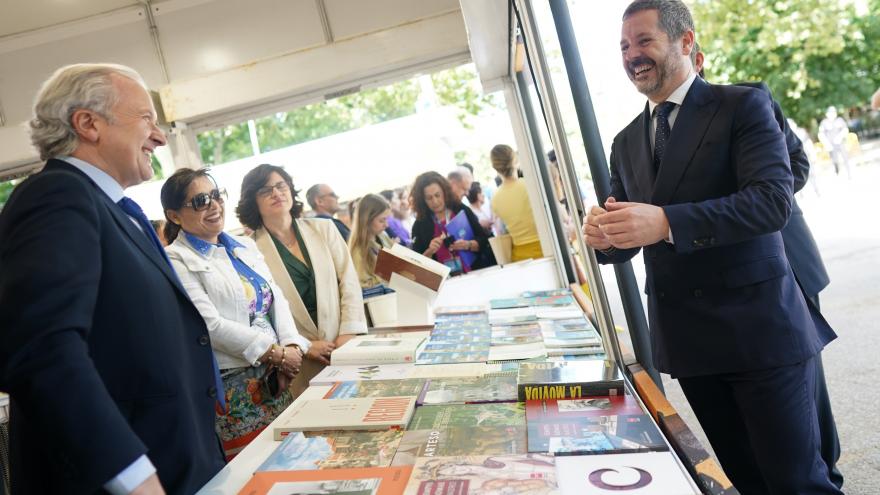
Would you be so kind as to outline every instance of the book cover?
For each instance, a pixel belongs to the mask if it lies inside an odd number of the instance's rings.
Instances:
[[[523,454],[519,455],[487,456],[464,456],[421,458],[417,459],[404,495],[484,495],[495,494],[500,495],[513,494],[550,495],[559,494],[555,464],[552,456],[537,454]]]
[[[610,495],[623,493],[635,495],[694,495],[698,494],[669,452],[647,452],[645,453],[559,457],[555,459],[559,485],[562,495],[604,494]]]
[[[431,290],[438,292],[450,269],[446,266],[432,259],[405,248],[396,245],[391,248],[384,248],[378,253],[374,272],[386,282],[390,281],[393,272]]]
[[[590,397],[581,399],[526,401],[526,410],[529,448],[529,452],[548,452],[557,455],[566,455],[667,450],[667,446],[657,428],[632,397],[628,396]]]
[[[624,390],[623,378],[619,369],[613,361],[596,361],[580,362],[532,362],[522,363],[519,368],[518,379],[519,400],[558,399],[575,398],[598,395],[613,395],[622,394]]]
[[[498,426],[522,426],[526,425],[525,406],[522,402],[504,403],[461,404],[449,405],[426,405],[418,408],[408,426],[407,430],[422,430],[427,429],[436,430],[447,429],[453,427]]]
[[[435,378],[429,380],[422,403],[427,405],[480,403],[493,402],[517,402],[517,384],[516,377],[510,376],[498,376],[496,377],[483,377]]]
[[[435,315],[440,318],[450,315],[482,314],[485,319],[485,313],[488,308],[484,305],[462,305],[460,306],[448,306],[438,307],[434,309]]]
[[[283,414],[273,422],[275,439],[280,440],[288,433],[295,431],[338,430],[379,430],[405,427],[412,417],[417,397],[389,397],[324,400],[305,400],[302,404],[295,406],[289,414]]]
[[[465,211],[463,208],[458,214],[448,221],[445,227],[447,234],[451,236],[456,240],[475,240],[474,234]],[[462,263],[469,267],[471,267],[476,259],[476,254],[470,251],[463,250],[456,252],[461,259]]]
[[[403,435],[403,430],[386,430],[382,431],[343,431],[297,432],[287,435],[276,449],[256,471],[277,471],[350,468],[361,467],[384,467],[389,466]]]
[[[485,363],[489,355],[489,349],[487,348],[478,351],[464,352],[455,351],[449,352],[424,352],[420,353],[415,364],[420,365],[454,364],[459,363]]]
[[[423,341],[423,338],[382,338],[370,336],[357,336],[335,350],[331,354],[331,364],[335,366],[344,365],[389,364],[409,363],[414,362],[416,350]]]
[[[388,467],[337,469],[302,471],[277,471],[256,473],[242,489],[238,495],[325,495],[329,494],[344,495],[402,495],[412,471],[412,466],[394,466]]]
[[[604,355],[604,348],[600,345],[598,346],[566,347],[554,347],[546,346],[546,352],[548,357],[559,356],[565,356],[567,357],[589,355]],[[615,389],[609,389],[609,394],[613,393]]]
[[[528,300],[524,298],[506,298],[504,299],[494,299],[490,301],[490,309],[505,309],[527,307],[531,305]]]
[[[420,378],[407,378],[409,379],[392,380],[354,381],[337,382],[332,385],[330,390],[325,394],[324,399],[342,399],[361,398],[414,396],[418,398],[417,404],[419,404],[428,383],[428,379]]]
[[[555,295],[545,295],[532,297],[528,299],[530,305],[537,306],[573,306],[577,304],[574,298],[569,294],[559,294]]]
[[[347,365],[327,366],[323,370],[310,380],[309,385],[323,385],[332,384],[336,382],[345,381],[392,380],[408,378],[415,365],[412,363],[405,363],[403,364],[365,365]]]
[[[526,430],[524,426],[497,426],[495,427],[457,427],[435,430],[409,430],[405,431],[392,461],[392,465],[413,465],[417,458],[424,457],[474,455],[490,455],[523,454],[527,453],[526,438]]]
[[[520,297],[527,298],[547,297],[558,296],[571,295],[571,290],[567,288],[562,288],[558,289],[547,290],[537,291],[527,291],[522,293]]]
[[[547,356],[543,343],[538,343],[494,345],[490,347],[488,359],[490,361],[523,360],[543,357]]]
[[[595,354],[581,355],[565,354],[557,356],[552,356],[548,354],[548,358],[545,360],[552,362],[574,362],[578,361],[601,360],[607,360],[608,358],[605,352],[601,352],[603,353]]]

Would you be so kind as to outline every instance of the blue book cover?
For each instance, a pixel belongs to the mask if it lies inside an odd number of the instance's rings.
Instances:
[[[446,228],[447,234],[453,236],[455,240],[475,240],[474,234],[467,217],[465,210],[463,209],[446,224]],[[456,251],[462,262],[470,268],[473,264],[476,258],[476,254],[470,251]]]

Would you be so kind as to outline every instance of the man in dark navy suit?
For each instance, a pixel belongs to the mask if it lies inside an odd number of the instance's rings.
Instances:
[[[819,293],[831,282],[824,265],[816,243],[797,201],[793,196],[791,215],[785,227],[781,230],[785,251],[794,275],[806,297],[818,309],[820,308]],[[839,488],[843,485],[843,476],[836,466],[840,456],[840,444],[826,383],[821,354],[816,354],[816,401],[820,432],[822,458],[828,467],[831,481]],[[801,141],[792,130],[779,104],[773,97],[768,86],[762,82],[744,82],[736,85],[760,89],[771,101],[775,119],[783,133],[788,151],[794,181],[793,192],[797,193],[804,187],[809,177],[810,163]],[[695,70],[705,80],[703,69],[704,56],[697,42],[690,58]]]
[[[34,119],[30,123],[32,141],[48,164],[17,187],[0,216],[0,388],[11,395],[11,481],[13,493],[94,493],[103,490],[115,494],[194,493],[224,466],[222,454],[214,428],[215,404],[223,400],[206,325],[179,282],[143,212],[123,191],[152,177],[151,153],[165,143],[150,96],[141,77],[128,67],[105,64],[79,64],[59,69],[42,87],[36,99]]]
[[[602,207],[591,208],[584,226],[587,243],[598,251],[600,263],[626,262],[644,247],[652,344],[657,368],[677,378],[728,475],[741,493],[842,493],[831,482],[819,452],[818,424],[814,397],[815,355],[836,336],[823,318],[806,303],[786,258],[780,231],[791,213],[793,179],[783,136],[773,117],[769,98],[751,88],[711,85],[697,78],[689,59],[694,43],[694,23],[686,6],[678,0],[638,0],[629,5],[623,17],[621,48],[625,71],[639,91],[649,98],[644,112],[614,138],[610,162],[612,194]]]

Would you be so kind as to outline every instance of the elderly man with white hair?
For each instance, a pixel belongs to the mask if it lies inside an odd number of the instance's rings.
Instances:
[[[205,323],[176,276],[148,220],[135,202],[125,196],[125,189],[152,177],[152,151],[166,142],[144,80],[129,67],[106,64],[79,64],[60,68],[44,84],[36,97],[30,137],[47,165],[18,186],[0,216],[0,387],[11,395],[11,477],[14,493],[93,493],[103,489],[114,494],[194,493],[223,467],[223,458],[214,427],[215,408],[225,409],[224,396]]]

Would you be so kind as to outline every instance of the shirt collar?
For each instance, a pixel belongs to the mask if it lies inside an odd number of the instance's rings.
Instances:
[[[688,78],[667,97],[666,101],[674,103],[680,106],[682,105],[686,96],[696,77],[696,73],[692,72]],[[654,110],[660,103],[655,103],[649,99],[648,101],[649,107],[649,112],[653,115]]]
[[[70,156],[59,156],[54,158],[66,162],[78,169],[85,174],[115,203],[121,200],[124,196],[124,191],[120,184],[112,177],[104,171],[80,159]]]
[[[230,253],[234,251],[234,249],[244,246],[229,235],[222,231],[218,237],[218,244],[213,244],[203,240],[185,231],[183,233],[186,239],[197,252],[206,257],[210,255],[213,250],[222,246]]]

